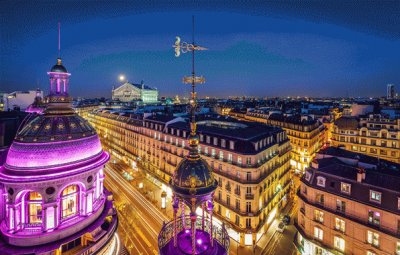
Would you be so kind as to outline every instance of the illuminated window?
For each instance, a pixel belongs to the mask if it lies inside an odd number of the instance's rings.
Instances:
[[[350,194],[351,192],[351,184],[346,183],[342,182],[341,183],[341,192],[346,194]]]
[[[322,211],[318,210],[314,210],[314,220],[319,222],[322,223],[324,222],[324,213]]]
[[[27,196],[27,201],[29,217],[29,224],[38,224],[42,223],[42,196],[37,192],[29,192]]]
[[[371,224],[379,226],[380,224],[380,213],[378,212],[374,212],[376,211],[369,210],[368,213],[368,222]]]
[[[337,218],[335,218],[335,229],[341,231],[341,232],[345,232],[345,221],[341,219]]]
[[[305,179],[308,181],[310,181],[311,177],[311,173],[307,171],[306,172]]]
[[[63,190],[61,199],[62,201],[62,219],[70,218],[71,217],[75,216],[78,212],[78,201],[79,189],[77,185],[70,185]]]
[[[323,187],[325,187],[325,183],[326,179],[324,177],[318,176],[317,179],[317,185]]]
[[[334,239],[334,247],[339,250],[343,252],[345,249],[345,240],[342,238],[335,236]]]
[[[378,247],[379,245],[379,234],[376,233],[368,230],[367,233],[367,241],[368,243],[373,245],[374,246]]]
[[[376,253],[369,251],[368,250],[366,254],[369,255],[376,255]]]
[[[323,230],[317,227],[314,227],[314,237],[320,240],[323,240]]]
[[[396,245],[396,255],[400,255],[400,242],[397,242]]]
[[[381,203],[381,193],[376,191],[370,190],[370,201],[378,203]]]
[[[230,219],[230,210],[227,209],[226,212],[226,216],[225,214],[226,218]]]

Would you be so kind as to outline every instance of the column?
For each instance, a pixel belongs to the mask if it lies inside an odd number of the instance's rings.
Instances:
[[[43,232],[47,231],[47,207],[44,208],[44,204],[42,202],[42,209],[43,207],[42,214],[42,230]]]
[[[183,200],[181,200],[181,214],[182,226],[182,230],[185,230],[186,226],[185,228],[185,206]]]
[[[195,212],[191,212],[190,216],[191,220],[191,227],[192,243],[192,255],[195,255],[196,253],[196,227],[195,225],[197,217]]]
[[[210,239],[211,247],[213,247],[213,204],[210,200],[208,203],[208,210],[210,217]]]
[[[179,206],[179,202],[174,199],[173,198],[174,203],[173,204],[173,229],[174,243],[174,247],[177,247],[177,221],[176,223],[177,219],[177,213]]]
[[[204,229],[205,217],[205,202],[203,202],[202,205],[202,230],[204,233]]]

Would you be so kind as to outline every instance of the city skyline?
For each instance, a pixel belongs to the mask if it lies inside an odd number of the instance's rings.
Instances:
[[[93,5],[87,2],[70,4],[65,2],[58,6],[53,4],[17,5],[7,2],[2,12],[7,22],[1,22],[1,45],[0,78],[1,89],[7,91],[32,89],[36,87],[46,88],[47,80],[43,73],[57,56],[57,22],[61,21],[61,55],[66,66],[71,68],[72,96],[83,96],[110,97],[112,85],[119,85],[118,74],[125,74],[128,80],[137,83],[144,79],[145,84],[157,88],[162,96],[188,95],[188,89],[179,81],[183,72],[190,73],[185,59],[176,59],[170,53],[175,37],[190,38],[191,29],[189,19],[192,13],[196,15],[198,22],[196,41],[209,48],[208,54],[197,59],[199,73],[206,73],[207,88],[198,88],[203,96],[211,95],[220,97],[245,95],[252,96],[384,96],[387,83],[398,83],[400,76],[396,70],[400,57],[398,49],[400,32],[395,26],[400,18],[395,15],[399,7],[395,2],[378,5],[359,6],[355,3],[339,4],[328,4],[331,8],[323,8],[317,4],[312,5],[300,4],[289,6],[277,3],[261,4],[254,2],[245,6],[238,4],[202,4],[174,4],[154,7],[144,3],[107,4]],[[17,8],[26,18],[18,18],[13,14]],[[343,8],[349,11],[343,14]]]

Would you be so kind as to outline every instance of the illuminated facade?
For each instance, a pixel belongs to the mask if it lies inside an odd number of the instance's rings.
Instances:
[[[140,100],[144,103],[157,103],[158,101],[158,90],[154,88],[144,85],[143,80],[141,84],[135,84],[127,82],[120,86],[112,90],[112,99],[114,100],[118,100],[122,102],[129,102],[133,101]]]
[[[317,151],[322,147],[326,140],[325,135],[325,126],[317,120],[307,119],[307,117],[297,116],[290,116],[286,117],[281,114],[272,114],[267,117],[265,116],[258,116],[246,114],[245,118],[249,120],[265,123],[268,125],[280,127],[285,131],[292,147],[291,154],[291,165],[296,171],[303,172],[309,166]]]
[[[240,122],[227,117],[204,116],[198,116],[199,143],[199,152],[211,167],[219,185],[215,193],[214,202],[214,213],[218,219],[228,222],[227,229],[230,236],[243,245],[252,245],[253,239],[258,240],[267,229],[280,207],[285,204],[289,190],[290,176],[290,146],[289,141],[282,129],[269,127],[256,122]],[[189,151],[187,140],[189,133],[187,120],[180,117],[162,115],[140,116],[117,114],[113,114],[106,111],[99,111],[88,114],[88,120],[94,126],[103,142],[110,150],[130,164],[138,164],[150,174],[166,184],[170,181],[178,164]]]
[[[369,115],[371,116],[358,118],[354,117],[343,117],[335,121],[332,139],[332,145],[338,147],[343,147],[347,150],[360,153],[367,155],[376,157],[398,163],[400,163],[400,119],[389,119],[385,118],[380,115]]]
[[[50,92],[47,99],[48,103],[45,110],[42,114],[35,114],[31,120],[20,130],[10,148],[4,165],[0,167],[0,203],[1,207],[0,216],[1,224],[0,229],[2,236],[0,247],[0,254],[94,254],[118,254],[120,243],[115,233],[117,226],[117,217],[112,202],[112,194],[103,188],[104,175],[103,168],[109,158],[109,154],[103,151],[98,137],[95,131],[86,120],[75,114],[70,105],[71,99],[68,94],[68,83],[70,75],[59,59],[48,74],[50,78]]]
[[[400,192],[399,188],[400,178],[399,172],[400,165],[389,162],[383,162],[377,158],[369,157],[336,148],[327,148],[317,155],[301,180],[301,186],[298,192],[299,206],[296,226],[298,230],[294,241],[299,254],[310,255],[332,255],[343,254],[366,255],[387,255],[400,254]]]

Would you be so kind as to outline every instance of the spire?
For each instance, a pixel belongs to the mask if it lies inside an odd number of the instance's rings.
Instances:
[[[192,16],[192,43],[190,44],[181,41],[180,37],[176,37],[177,40],[173,46],[175,49],[175,56],[179,57],[181,53],[192,52],[192,69],[191,76],[185,76],[183,79],[183,83],[187,84],[191,84],[192,87],[190,103],[190,110],[191,116],[190,127],[191,131],[190,133],[189,140],[190,152],[188,157],[194,159],[199,158],[198,149],[199,139],[197,133],[197,126],[195,117],[195,113],[198,106],[197,101],[197,94],[195,90],[197,84],[201,84],[205,83],[205,78],[202,76],[196,76],[195,69],[195,51],[200,50],[207,50],[207,48],[202,47],[195,44],[195,27],[194,16]]]
[[[60,22],[58,22],[58,60],[60,60],[60,65],[61,63],[61,52],[60,54],[61,50],[61,45],[60,30]]]

